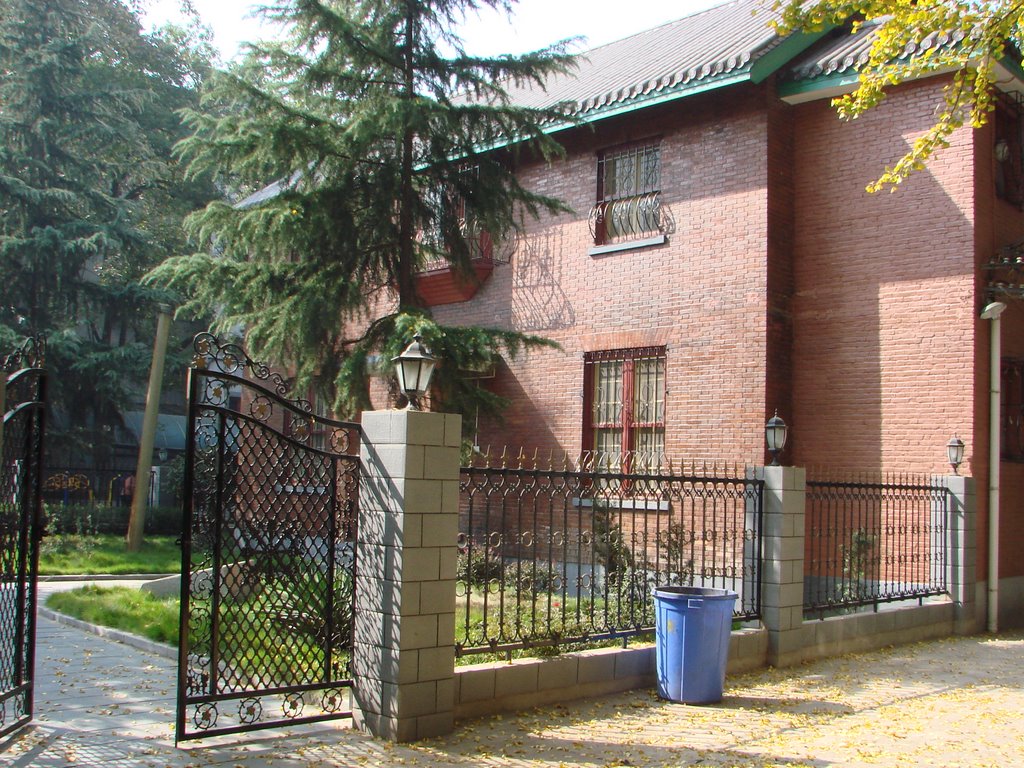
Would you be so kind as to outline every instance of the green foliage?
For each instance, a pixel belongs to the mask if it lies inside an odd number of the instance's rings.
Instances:
[[[470,550],[460,551],[458,555],[457,564],[456,578],[464,584],[470,587],[480,587],[487,588],[491,582],[500,581],[504,578],[504,566],[501,557],[497,554],[488,554],[486,547],[478,546]]]
[[[140,551],[136,553],[127,553],[123,535],[62,532],[44,538],[40,547],[39,571],[41,575],[120,574],[146,573],[171,574],[180,572],[181,552],[174,536],[147,536]]]
[[[605,500],[595,499],[593,510],[593,530],[595,559],[604,566],[609,577],[626,573],[636,565],[633,551],[626,543],[620,525],[613,522],[611,509]]]
[[[506,404],[505,399],[479,386],[475,380],[465,375],[466,371],[481,370],[497,362],[502,354],[512,360],[525,349],[558,346],[545,338],[492,328],[445,326],[437,323],[423,311],[390,315],[372,324],[362,339],[352,345],[350,354],[342,363],[337,373],[338,393],[337,409],[339,413],[353,413],[369,405],[368,383],[366,374],[371,356],[377,352],[379,372],[387,374],[392,370],[390,361],[399,354],[415,335],[420,335],[430,351],[440,362],[435,371],[431,396],[444,405],[446,410],[467,414],[478,408],[485,413],[497,415]]]
[[[158,642],[178,646],[179,602],[176,598],[158,598],[146,591],[124,587],[107,587],[87,586],[76,590],[54,593],[48,598],[46,604],[51,609],[91,623],[118,629]]]
[[[263,561],[257,558],[232,571],[235,578],[230,587],[230,597],[218,602],[218,654],[220,661],[241,679],[260,680],[262,685],[291,685],[305,683],[322,675],[326,659],[330,656],[334,678],[344,677],[349,658],[353,616],[354,582],[350,573],[339,567],[333,583],[333,596],[326,575],[315,562],[299,561],[290,564],[277,557]],[[208,604],[203,604],[202,609],[193,614],[190,629],[190,652],[202,655],[209,653],[210,633]],[[331,633],[328,637],[328,616]]]
[[[868,62],[859,70],[859,84],[856,90],[832,100],[842,118],[853,119],[881,103],[890,87],[927,75],[950,71],[956,73],[945,91],[945,101],[936,111],[936,122],[922,135],[914,139],[909,151],[867,187],[872,192],[887,188],[893,190],[915,171],[923,168],[935,152],[947,146],[954,131],[967,123],[977,128],[987,122],[994,107],[992,92],[998,62],[1010,54],[1008,49],[1020,45],[1024,6],[1014,0],[955,0],[924,3],[914,0],[835,0],[775,0],[774,7],[784,12],[779,31],[786,32],[798,29],[813,31],[850,24],[855,31],[868,24],[877,25],[877,35],[870,50]],[[954,43],[921,45],[933,33],[962,39]]]
[[[514,172],[522,158],[548,158],[560,149],[543,131],[543,122],[565,118],[560,109],[532,110],[510,105],[500,83],[530,81],[540,85],[546,76],[571,65],[563,45],[521,57],[480,58],[467,55],[451,31],[465,13],[481,6],[509,8],[504,0],[351,0],[334,3],[286,0],[265,12],[288,31],[285,43],[256,45],[244,61],[213,78],[200,108],[185,112],[195,133],[178,146],[192,173],[210,173],[235,194],[233,202],[213,202],[189,220],[192,233],[208,250],[172,259],[152,272],[149,280],[189,295],[184,312],[218,312],[217,329],[245,326],[250,353],[295,369],[300,390],[315,377],[334,393],[339,415],[350,415],[367,404],[367,362],[377,354],[385,361],[411,340],[410,330],[419,329],[433,352],[445,360],[436,392],[452,410],[500,409],[501,400],[458,379],[458,368],[543,342],[503,330],[445,328],[432,322],[416,290],[415,272],[428,262],[444,259],[465,276],[471,274],[472,232],[485,231],[498,240],[520,229],[527,217],[565,209],[559,202],[521,187]],[[274,188],[256,197],[242,198],[273,183]]]
[[[47,501],[44,506],[47,533],[51,536],[70,535],[123,534],[127,527],[130,510],[129,506],[113,506],[101,503],[77,503],[65,504]],[[181,507],[162,506],[147,509],[145,533],[160,534],[180,534],[182,517]]]
[[[259,599],[265,607],[261,609],[282,631],[319,646],[324,653],[350,647],[353,626],[354,580],[351,573],[343,568],[337,568],[333,580],[329,580],[325,569],[313,563],[301,562],[285,576],[281,572],[279,559],[273,559],[273,572],[260,574],[261,585]]]
[[[213,191],[207,179],[186,180],[170,148],[185,133],[176,111],[197,101],[196,85],[206,76],[208,46],[180,31],[144,36],[136,13],[118,0],[10,0],[0,17],[0,221],[0,345],[9,350],[26,334],[44,332],[49,338],[50,398],[58,413],[74,419],[51,419],[49,446],[73,455],[110,446],[110,431],[131,392],[144,382],[149,356],[148,343],[135,340],[151,337],[155,303],[171,298],[167,291],[139,284],[139,277],[166,255],[183,250],[186,238],[181,222],[184,214],[209,200]]]
[[[860,601],[871,597],[871,591],[869,578],[872,574],[871,568],[876,537],[869,533],[866,529],[861,528],[851,532],[850,542],[840,546],[842,561],[843,585],[840,600],[844,602]]]
[[[663,569],[659,576],[665,584],[676,585],[692,585],[694,578],[694,564],[692,558],[686,558],[685,554],[689,540],[687,536],[685,526],[680,522],[671,522],[666,529],[658,533],[658,543],[659,549],[664,555],[664,562]]]

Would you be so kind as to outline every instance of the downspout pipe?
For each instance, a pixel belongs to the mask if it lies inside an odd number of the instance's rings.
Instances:
[[[1001,450],[1001,420],[1000,416],[1001,384],[1001,316],[1007,305],[999,301],[989,303],[981,313],[981,319],[991,321],[990,336],[990,402],[989,431],[988,572],[987,630],[991,633],[998,632],[999,582],[999,535],[1000,521],[999,498]]]

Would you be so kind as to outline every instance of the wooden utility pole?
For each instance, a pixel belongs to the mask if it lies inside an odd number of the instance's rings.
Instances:
[[[129,525],[126,538],[127,551],[138,552],[142,545],[152,463],[152,456],[157,428],[161,389],[167,345],[171,321],[171,306],[161,304],[158,308],[158,320],[141,434]]]

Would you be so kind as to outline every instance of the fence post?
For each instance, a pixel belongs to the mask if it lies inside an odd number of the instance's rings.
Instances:
[[[768,466],[764,468],[764,532],[762,600],[762,617],[768,633],[768,664],[778,667],[801,663],[808,636],[803,626],[805,513],[806,469],[797,467]]]
[[[362,474],[360,488],[353,654],[354,724],[373,735],[395,741],[409,741],[448,733],[454,728],[454,639],[456,552],[458,525],[460,416],[408,410],[368,412],[362,415],[363,440],[361,448]]]
[[[948,490],[948,515],[946,520],[948,551],[945,579],[949,595],[954,605],[954,633],[959,634],[970,634],[983,630],[983,613],[978,610],[976,595],[977,576],[976,567],[976,532],[977,518],[975,478],[956,475],[948,475],[940,478],[941,485]]]

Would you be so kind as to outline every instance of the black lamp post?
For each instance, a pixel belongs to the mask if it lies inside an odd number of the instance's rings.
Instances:
[[[787,438],[788,428],[784,421],[779,417],[776,410],[774,416],[769,419],[765,426],[765,435],[768,449],[772,457],[771,466],[779,466],[778,454],[783,450]]]
[[[955,434],[946,444],[948,460],[953,470],[954,474],[958,474],[958,466],[962,463],[965,451],[965,443]]]
[[[408,400],[407,410],[419,410],[419,398],[426,393],[437,361],[423,344],[418,333],[401,354],[392,359],[398,377],[399,387]]]

